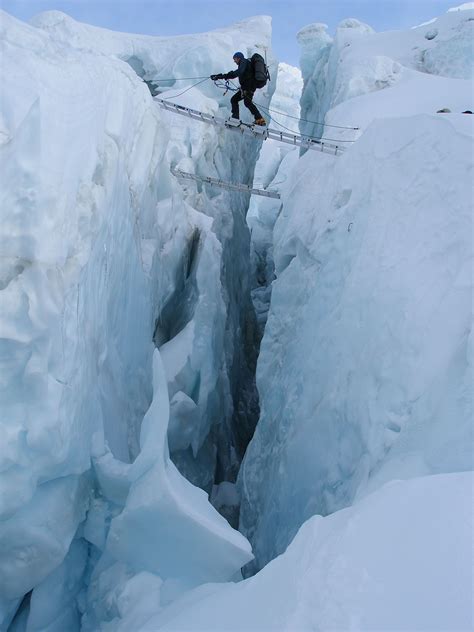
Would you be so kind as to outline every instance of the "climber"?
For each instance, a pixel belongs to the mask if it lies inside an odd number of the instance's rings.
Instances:
[[[210,79],[214,81],[220,79],[233,79],[238,77],[241,88],[231,97],[232,115],[232,119],[239,119],[239,103],[242,99],[245,105],[250,111],[255,119],[255,124],[261,126],[265,126],[266,122],[253,102],[253,96],[258,86],[256,84],[253,65],[251,60],[245,58],[242,52],[238,51],[233,54],[233,61],[237,64],[238,68],[225,74],[219,74],[211,75]]]

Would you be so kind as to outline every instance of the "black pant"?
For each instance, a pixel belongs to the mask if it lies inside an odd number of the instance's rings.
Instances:
[[[239,103],[242,99],[245,105],[250,111],[256,119],[262,117],[259,111],[252,101],[254,93],[254,91],[249,90],[245,90],[239,89],[234,95],[231,99],[232,113],[232,118],[239,118]]]

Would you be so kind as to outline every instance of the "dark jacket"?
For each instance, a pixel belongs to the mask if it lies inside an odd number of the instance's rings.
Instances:
[[[231,79],[238,78],[240,85],[242,89],[247,90],[255,91],[256,88],[254,79],[254,75],[251,61],[248,59],[243,59],[238,66],[236,70],[231,71],[227,73],[222,77],[225,79]]]

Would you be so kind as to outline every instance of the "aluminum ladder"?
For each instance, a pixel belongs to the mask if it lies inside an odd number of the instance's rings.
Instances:
[[[188,179],[208,184],[228,190],[234,191],[238,191],[271,198],[280,199],[280,195],[277,191],[262,189],[256,189],[246,185],[238,183],[234,183],[223,181],[219,179],[206,176],[200,176],[177,169],[172,168],[171,172],[176,178]]]
[[[264,140],[269,139],[275,140],[289,144],[319,151],[337,156],[344,152],[346,148],[335,144],[326,142],[297,134],[285,132],[261,126],[247,124],[240,121],[236,124],[232,123],[228,120],[219,118],[166,100],[155,97],[154,99],[161,108],[168,111],[219,127],[223,127],[230,130],[246,136],[250,136]]]

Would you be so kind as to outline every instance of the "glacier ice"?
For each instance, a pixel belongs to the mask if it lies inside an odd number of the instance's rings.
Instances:
[[[188,592],[174,603],[158,610],[151,600],[134,609],[114,629],[118,632],[127,632],[132,628],[139,630],[210,630],[294,631],[329,630],[468,630],[472,627],[471,599],[472,573],[471,559],[466,553],[470,546],[473,524],[471,498],[474,480],[471,472],[431,476],[390,483],[353,506],[326,517],[314,516],[301,527],[286,552],[271,562],[255,576],[237,584],[208,584]],[[146,612],[146,624],[135,625]]]
[[[250,538],[259,568],[284,550],[302,523],[314,513],[327,515],[392,479],[472,469],[472,332],[470,264],[472,256],[471,222],[472,118],[461,114],[470,101],[471,81],[417,71],[411,45],[422,38],[425,46],[432,47],[419,30],[373,34],[366,28],[342,26],[337,33],[326,69],[306,79],[302,100],[318,101],[317,84],[328,90],[326,124],[363,126],[357,133],[326,126],[322,134],[342,139],[363,133],[347,153],[336,160],[309,151],[298,162],[282,192],[282,208],[272,234],[276,278],[257,368],[261,416],[238,477],[242,498],[240,529]],[[364,79],[364,92],[355,92],[351,80],[360,81],[360,62],[370,55],[375,64],[365,64],[364,77],[369,73],[380,78],[380,55],[402,66],[399,80],[378,86]],[[434,25],[455,41],[460,29],[452,27],[470,19],[472,11],[443,15]],[[321,55],[321,26],[306,31],[306,47],[316,37],[314,45]],[[445,118],[435,113],[446,97],[456,114]],[[338,58],[338,66],[330,77],[331,65]],[[319,61],[312,59],[316,73]]]
[[[304,87],[301,102],[302,120],[300,127],[301,133],[319,137],[324,135],[343,140],[358,138],[358,134],[347,130],[324,128],[324,122],[365,128],[374,117],[387,117],[391,111],[394,116],[435,111],[444,106],[454,111],[463,111],[471,101],[469,84],[456,82],[452,79],[472,79],[473,55],[471,46],[473,23],[470,10],[459,12],[448,12],[430,23],[430,30],[425,24],[406,31],[390,31],[376,34],[370,26],[355,19],[344,20],[338,25],[334,38],[328,34],[326,25],[317,23],[307,26],[298,33],[298,40],[301,46],[301,68],[303,73]],[[353,109],[344,101],[373,92],[379,103],[363,99],[363,107]],[[438,35],[430,40],[425,37],[427,31],[437,29]],[[336,106],[343,102],[340,118]],[[385,91],[393,86],[398,90]],[[424,90],[420,85],[424,81]]]
[[[172,389],[170,438],[175,461],[183,472],[210,492],[214,483],[233,479],[254,424],[255,394],[253,369],[252,313],[248,281],[250,235],[244,219],[248,200],[238,194],[217,193],[209,187],[182,186],[170,175],[170,167],[192,163],[193,170],[218,176],[233,170],[235,178],[250,183],[261,142],[250,142],[192,122],[176,121],[157,106],[143,80],[211,74],[239,47],[250,52],[257,44],[269,47],[270,19],[255,18],[213,33],[181,38],[158,38],[114,33],[78,23],[58,11],[39,15],[29,26],[2,12],[2,60],[9,70],[1,90],[0,149],[6,177],[2,181],[0,358],[2,375],[1,400],[5,442],[1,457],[1,618],[5,627],[28,591],[14,626],[26,618],[31,629],[84,619],[91,627],[114,617],[115,610],[83,591],[92,581],[106,601],[119,593],[120,578],[140,583],[145,572],[164,583],[166,597],[178,592],[181,578],[164,581],[173,574],[164,546],[160,561],[148,559],[145,546],[165,517],[159,513],[166,506],[183,517],[180,546],[175,547],[176,556],[195,549],[200,564],[185,566],[193,571],[183,582],[229,579],[251,556],[248,544],[171,465],[162,436],[162,452],[149,460],[140,443],[142,421],[153,402],[152,361],[155,346],[162,347],[170,374],[166,388]],[[209,82],[187,92],[180,100],[214,112],[229,109],[228,101]],[[129,528],[138,518],[145,531],[143,543],[129,541]],[[161,94],[173,98],[183,83],[157,82]],[[141,551],[146,568],[138,568],[130,558]],[[197,540],[186,536],[186,524],[201,534]],[[260,97],[268,104],[274,85],[270,84]],[[159,493],[165,469],[169,495]],[[184,365],[176,363],[180,346]],[[176,563],[173,571],[178,574],[185,568]],[[159,419],[165,434],[168,419]],[[49,590],[57,596],[47,605]],[[155,573],[163,563],[163,578]],[[243,424],[236,430],[236,416]]]
[[[211,506],[204,491],[192,485],[181,476],[170,459],[167,444],[167,431],[169,412],[169,398],[166,377],[159,353],[156,349],[154,356],[154,394],[152,403],[143,420],[140,440],[141,452],[129,469],[128,477],[130,488],[124,508],[112,521],[106,544],[106,551],[116,559],[159,575],[162,579],[186,577],[189,583],[216,580],[228,580],[252,557],[248,543],[242,535],[230,529],[226,521]]]
[[[170,407],[166,375],[159,351],[154,352],[154,393],[152,403],[143,420],[140,440],[141,450],[136,460],[129,466],[126,474],[129,490],[120,512],[112,516],[102,555],[92,574],[88,591],[90,607],[83,623],[83,629],[93,630],[114,619],[115,609],[103,608],[114,596],[120,583],[113,579],[119,571],[124,574],[123,589],[130,583],[135,584],[140,570],[153,583],[159,580],[160,602],[206,581],[230,581],[253,556],[248,542],[241,534],[231,528],[225,519],[210,504],[205,492],[189,483],[179,472],[170,459],[167,440],[167,431]],[[123,478],[118,471],[120,485]],[[109,480],[114,476],[109,472]]]
[[[0,249],[0,388],[3,440],[0,462],[0,628],[10,632],[82,630],[219,629],[447,629],[472,627],[470,607],[472,572],[468,551],[472,520],[472,470],[472,378],[470,198],[472,174],[472,122],[460,113],[472,105],[471,6],[405,32],[378,33],[355,18],[342,21],[332,37],[323,24],[311,24],[300,32],[302,74],[271,57],[269,17],[254,18],[208,33],[171,38],[118,34],[78,23],[57,10],[39,15],[28,26],[1,12],[2,58],[9,71],[2,79],[0,150],[2,162]],[[221,117],[229,110],[229,100],[208,81],[194,87],[178,79],[223,71],[234,49],[253,53],[256,46],[267,46],[273,81],[257,96],[264,109],[271,103],[273,122],[293,129],[301,111],[301,131],[352,146],[341,158],[253,141],[161,111],[149,92]],[[257,200],[172,178],[171,168],[280,189],[282,201]],[[262,414],[237,480],[237,472],[259,412],[254,373],[258,346],[264,330],[257,374]],[[259,574],[243,582],[239,568],[253,558],[246,535],[253,545]],[[454,114],[435,114],[447,106]]]
[[[273,228],[281,208],[280,200],[256,197],[251,198],[246,219],[251,232],[252,284],[252,301],[255,309],[260,338],[261,338],[267,317],[271,296],[271,283],[274,277],[273,248]],[[300,70],[287,64],[279,63],[276,88],[272,98],[270,113],[272,127],[297,132],[297,123],[300,111],[299,100],[302,89],[302,79]],[[259,155],[254,174],[254,186],[281,191],[298,159],[297,148],[282,144],[269,138],[263,147]]]

